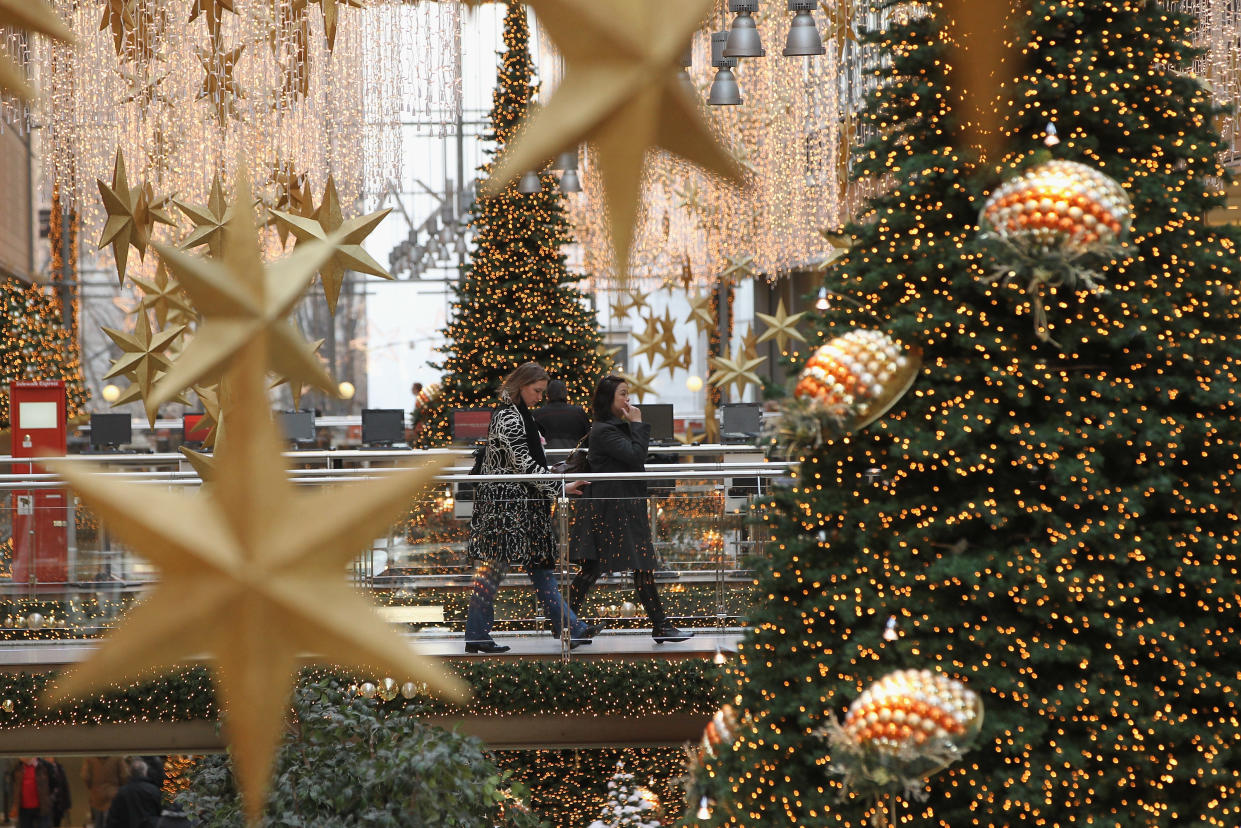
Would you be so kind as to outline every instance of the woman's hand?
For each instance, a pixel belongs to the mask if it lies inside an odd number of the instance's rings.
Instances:
[[[630,422],[642,422],[642,415],[640,410],[637,406],[629,405],[625,411],[625,417]]]
[[[567,484],[564,490],[566,495],[571,496],[575,496],[580,495],[585,487],[589,485],[590,481],[583,480],[579,480]]]

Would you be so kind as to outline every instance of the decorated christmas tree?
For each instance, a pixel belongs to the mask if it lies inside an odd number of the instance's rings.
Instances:
[[[608,799],[599,818],[591,822],[587,828],[659,828],[661,823],[658,817],[658,805],[649,791],[634,785],[632,774],[625,771],[622,763],[618,762],[615,772],[608,783]]]
[[[473,209],[474,240],[470,266],[456,290],[452,319],[446,330],[445,361],[434,366],[444,372],[439,395],[419,410],[421,444],[442,445],[449,440],[449,413],[455,409],[495,405],[500,381],[519,364],[537,360],[553,378],[566,382],[571,402],[586,403],[596,382],[609,365],[596,351],[601,342],[594,312],[577,286],[581,278],[568,272],[563,248],[570,240],[562,199],[553,176],[544,173],[541,192],[521,195],[513,184],[497,197],[479,197]],[[510,2],[504,25],[504,46],[490,118],[493,159],[521,126],[535,92],[525,5]],[[484,177],[490,173],[490,161],[480,169]]]
[[[849,229],[855,246],[828,277],[834,308],[823,317],[824,341],[858,328],[881,329],[923,360],[915,385],[883,420],[806,453],[795,484],[775,495],[769,561],[758,563],[758,598],[739,664],[740,706],[753,725],[694,778],[708,803],[687,825],[859,825],[884,822],[869,792],[885,788],[899,798],[900,825],[1164,826],[1237,824],[1241,769],[1237,748],[1238,481],[1241,432],[1235,409],[1239,346],[1236,233],[1203,225],[1219,169],[1213,105],[1205,88],[1189,76],[1191,18],[1154,1],[1028,0],[1012,34],[1029,61],[1006,88],[1008,157],[972,166],[952,106],[941,4],[888,5],[889,27],[869,37],[890,58],[866,112],[875,136],[857,157],[860,173],[888,186]],[[903,688],[951,678],[977,694],[986,713],[972,751],[920,764],[917,730],[938,714],[923,693],[900,699]],[[1056,189],[1035,198],[993,201],[987,210],[1011,238],[979,239],[979,211],[1001,184],[1050,159],[1081,162],[1091,173],[1043,175]],[[1097,172],[1118,181],[1133,206],[1124,223],[1100,203],[1091,176]],[[832,726],[858,696],[887,675],[886,695],[841,730]],[[859,755],[884,767],[846,792],[835,778]],[[1127,245],[1117,251],[1101,244],[1131,219]],[[968,698],[956,685],[943,685],[945,698]]]
[[[42,286],[29,284],[15,278],[10,278],[0,283],[0,313],[3,319],[3,335],[0,341],[0,430],[10,426],[9,395],[9,382],[25,380],[65,380],[67,396],[67,414],[71,419],[80,413],[87,397],[83,386],[80,356],[76,343],[62,324],[62,308],[60,299],[55,293]]]

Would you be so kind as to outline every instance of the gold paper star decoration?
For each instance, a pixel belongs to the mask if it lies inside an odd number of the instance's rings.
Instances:
[[[629,254],[641,196],[643,163],[648,150],[662,149],[739,183],[742,171],[704,120],[701,105],[686,89],[679,76],[684,48],[714,6],[713,0],[530,0],[529,4],[565,62],[564,76],[552,97],[505,150],[484,190],[493,195],[525,171],[537,168],[558,153],[586,142],[593,144],[607,201],[618,280],[627,279]]]
[[[155,197],[149,184],[131,188],[128,183],[122,152],[118,149],[111,186],[96,180],[107,216],[98,247],[112,246],[120,283],[124,281],[129,247],[134,247],[143,259],[157,222],[175,227],[175,222],[166,210],[167,199]]]
[[[295,14],[305,9],[309,3],[316,3],[320,5],[323,14],[324,30],[328,45],[329,51],[333,51],[337,32],[339,11],[342,6],[358,8],[363,8],[362,0],[293,0],[292,7]]]
[[[733,353],[732,358],[712,357],[709,361],[713,372],[708,379],[708,383],[723,390],[734,387],[740,397],[748,385],[761,385],[761,380],[753,369],[765,361],[765,357],[748,358],[741,351]]]
[[[667,342],[670,335],[664,328],[659,317],[652,316],[645,318],[645,329],[641,334],[633,334],[640,345],[631,352],[631,356],[635,358],[641,356],[646,355],[649,361],[653,364],[655,356],[667,347]]]
[[[167,371],[170,363],[163,353],[174,339],[183,333],[184,327],[169,328],[153,334],[146,311],[139,307],[134,331],[129,333],[106,327],[101,329],[123,352],[122,356],[114,361],[109,371],[104,376],[104,380],[121,375],[130,378],[136,391],[143,400],[148,419],[153,428],[159,405],[153,404],[150,392],[158,376]],[[115,405],[123,404],[119,397]]]
[[[725,279],[735,282],[754,277],[757,273],[754,264],[754,256],[726,256],[725,260],[727,264],[721,275]]]
[[[303,244],[289,256],[267,267],[261,260],[257,226],[250,211],[237,210],[227,228],[227,242],[220,262],[193,257],[171,246],[157,245],[159,252],[204,318],[193,340],[152,392],[157,403],[165,402],[190,385],[215,377],[245,346],[257,340],[265,341],[275,371],[295,382],[309,384],[335,396],[337,388],[303,338],[285,318],[299,300],[317,269],[334,253],[330,243],[314,242]],[[238,203],[252,203],[249,181],[243,170],[234,189]],[[340,240],[338,234],[328,237],[331,244]]]
[[[159,29],[159,20],[149,4],[136,0],[104,0],[103,16],[99,27],[100,31],[111,29],[116,55],[123,60],[132,60],[144,63],[148,62],[155,56],[162,33]]]
[[[673,349],[661,354],[662,361],[656,372],[661,373],[665,371],[672,372],[678,369],[689,370],[692,364],[692,343],[687,343],[679,349]]]
[[[821,230],[820,234],[825,240],[829,247],[829,251],[825,257],[815,265],[814,270],[819,271],[824,271],[852,249],[853,239],[842,230]]]
[[[119,539],[160,569],[160,579],[89,659],[57,682],[47,693],[52,703],[210,657],[248,822],[256,825],[265,807],[270,775],[298,668],[305,659],[427,683],[436,693],[460,699],[467,695],[463,684],[414,650],[345,579],[345,567],[408,508],[411,498],[430,484],[443,462],[433,461],[370,480],[301,491],[288,480],[263,381],[266,366],[263,343],[256,340],[239,352],[228,376],[227,435],[212,462],[214,484],[193,495],[118,480],[88,464],[49,462]]]
[[[60,42],[73,42],[74,38],[71,30],[66,26],[43,0],[0,0],[0,27],[7,27],[16,30],[42,33]],[[0,91],[12,94],[24,100],[29,100],[34,97],[34,91],[27,81],[23,69],[4,54],[0,54]]]
[[[196,51],[204,72],[204,79],[195,100],[206,100],[214,109],[217,120],[222,127],[229,117],[241,118],[235,106],[236,100],[246,97],[235,76],[236,64],[245,48],[244,44],[225,53],[214,49],[208,50],[199,47]]]
[[[214,476],[214,457],[208,454],[190,449],[185,446],[181,446],[177,449],[188,461],[204,485],[210,482]]]
[[[689,320],[694,322],[700,333],[708,333],[716,326],[716,322],[713,304],[713,297],[710,292],[689,297],[690,311]]]
[[[122,99],[123,103],[137,103],[147,108],[153,107],[156,103],[168,107],[174,106],[174,102],[160,91],[160,86],[168,77],[167,73],[149,79],[141,73],[132,73],[120,70],[120,74],[129,88],[129,94]]]
[[[743,356],[747,359],[758,359],[757,347],[758,341],[753,329],[753,325],[748,325],[745,333],[741,340]]]
[[[219,37],[223,12],[227,11],[237,15],[233,0],[193,0],[190,18],[191,23],[201,14],[206,22],[209,34],[214,39]]]
[[[775,315],[759,313],[754,314],[767,326],[764,332],[757,340],[758,344],[775,338],[778,347],[782,353],[787,352],[787,343],[791,340],[807,343],[806,337],[796,328],[797,323],[805,316],[804,312],[793,314],[788,314],[785,307],[784,300],[780,298]]]
[[[299,383],[290,384],[288,379],[284,377],[280,377],[270,386],[273,390],[289,383],[293,410],[299,410],[302,396],[305,390],[305,386]],[[311,353],[317,357],[318,353],[322,347],[326,340],[321,338],[312,343],[308,343]]]
[[[195,229],[181,243],[181,249],[190,249],[206,243],[211,258],[219,259],[224,249],[226,228],[232,218],[235,206],[226,200],[218,171],[214,176],[207,205],[194,205],[178,200],[173,203],[195,224]]]
[[[612,348],[607,347],[605,344],[601,343],[596,347],[596,354],[602,358],[610,366],[615,366],[616,362],[616,358],[622,350],[620,346]]]
[[[653,383],[656,378],[655,375],[649,375],[640,371],[636,371],[632,373],[621,373],[619,376],[627,382],[630,392],[640,402],[648,395],[657,396],[657,392],[653,389]]]
[[[218,439],[222,416],[219,395],[219,383],[215,383],[208,385],[192,385],[191,389],[197,397],[204,415],[200,423],[200,427],[206,427],[207,431],[201,442],[204,447],[213,447]]]
[[[289,226],[272,214],[272,210],[288,212],[306,218],[313,219],[317,211],[314,201],[308,175],[304,172],[298,172],[295,163],[287,160],[276,160],[271,166],[267,183],[275,187],[275,199],[268,212],[264,226],[275,226],[283,247],[287,245],[289,234]]]
[[[297,238],[297,246],[310,241],[326,242],[331,234],[340,239],[332,242],[332,255],[319,270],[330,313],[334,315],[346,270],[351,270],[389,279],[394,278],[362,248],[362,242],[390,212],[389,208],[345,221],[342,216],[339,199],[333,178],[329,175],[322,200],[314,218],[307,218],[290,213],[272,210],[272,215]]]
[[[854,10],[854,0],[833,0],[829,3],[825,0],[821,0],[820,5],[827,21],[825,33],[831,40],[835,41],[839,55],[849,42],[858,43],[857,34],[853,27]]]
[[[154,311],[157,326],[162,330],[168,328],[170,313],[176,321],[179,311],[182,318],[187,315],[192,317],[193,312],[187,296],[176,281],[169,276],[165,263],[160,259],[157,264],[155,275],[151,281],[135,278],[130,279],[141,292],[139,308],[143,311]],[[184,324],[178,321],[173,324]]]

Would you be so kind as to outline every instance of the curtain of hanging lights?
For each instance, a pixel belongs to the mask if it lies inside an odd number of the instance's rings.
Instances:
[[[1226,165],[1234,165],[1241,161],[1241,132],[1237,127],[1237,113],[1241,104],[1241,8],[1236,0],[1175,0],[1166,4],[1169,9],[1195,14],[1198,19],[1198,27],[1192,34],[1195,45],[1204,50],[1204,54],[1195,60],[1192,72],[1207,84],[1214,94],[1216,105],[1232,108],[1233,114],[1220,118],[1219,128],[1222,134]]]
[[[110,182],[117,148],[123,148],[131,186],[145,180],[161,195],[172,195],[191,203],[204,203],[216,171],[229,183],[238,157],[245,159],[258,194],[274,204],[279,173],[308,176],[317,199],[329,174],[334,177],[343,204],[379,193],[390,179],[399,179],[402,165],[401,119],[460,109],[461,6],[456,2],[405,4],[397,0],[370,0],[363,9],[341,4],[334,48],[329,50],[319,5],[301,5],[292,0],[235,0],[236,13],[222,12],[217,37],[210,33],[206,13],[190,21],[194,0],[122,0],[129,14],[110,19],[104,10],[114,4],[56,0],[52,4],[78,37],[75,46],[44,46],[38,60],[44,95],[33,118],[47,127],[43,158],[47,178],[60,183],[65,201],[81,213],[87,237],[98,234],[102,218],[95,178]]]

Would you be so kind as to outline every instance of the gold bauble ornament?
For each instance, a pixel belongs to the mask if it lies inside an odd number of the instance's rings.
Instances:
[[[397,681],[390,677],[384,677],[380,683],[378,689],[378,694],[380,699],[386,702],[394,700],[399,692],[399,685]]]

